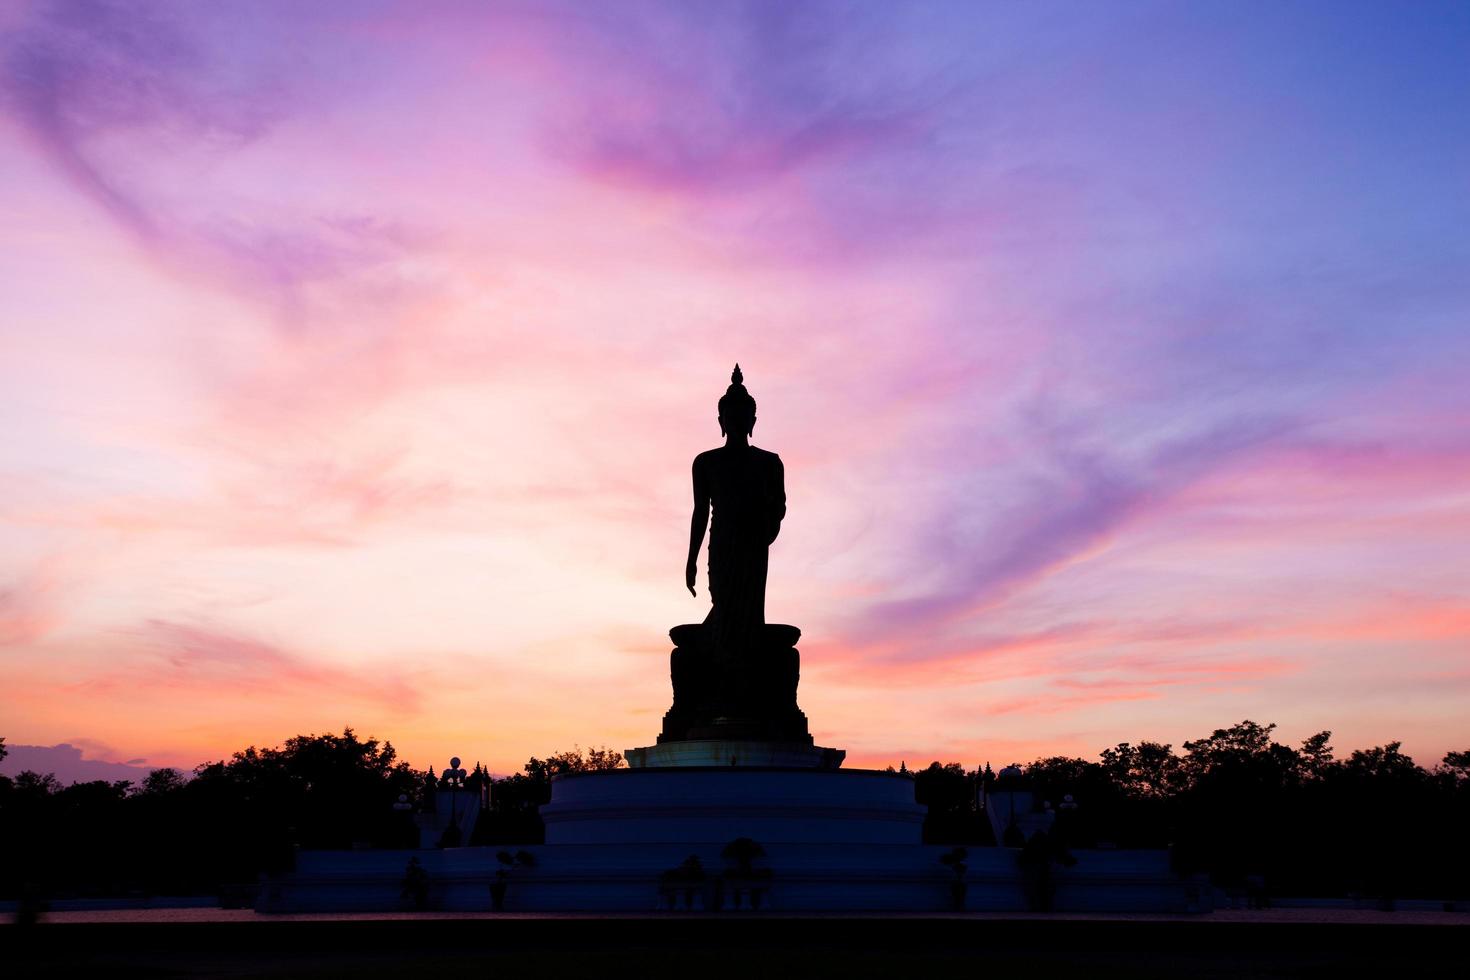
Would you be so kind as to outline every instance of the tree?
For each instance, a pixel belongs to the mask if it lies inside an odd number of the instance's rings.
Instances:
[[[914,773],[915,798],[918,803],[930,806],[931,810],[950,811],[960,809],[969,803],[973,795],[969,775],[960,763],[942,764],[935,760],[927,768]]]
[[[524,771],[534,779],[543,780],[548,784],[553,776],[568,773],[611,770],[619,768],[623,765],[622,753],[603,747],[589,747],[585,752],[577,745],[573,749],[555,753],[544,760],[533,757],[525,764]]]
[[[1132,843],[1141,831],[1145,833],[1160,820],[1152,812],[1160,802],[1149,798],[1133,799],[1128,796],[1123,785],[1116,781],[1106,765],[1079,758],[1058,756],[1038,759],[1025,768],[1037,799],[1052,802],[1058,809],[1058,828],[1066,824],[1067,843],[1076,846],[1093,846],[1099,841]],[[1067,795],[1073,798],[1064,816],[1060,808]]]
[[[590,747],[584,751],[579,745],[570,750],[556,752],[544,759],[532,756],[523,767],[523,771],[493,782],[490,808],[477,824],[472,843],[528,844],[539,843],[544,839],[544,828],[537,809],[550,800],[552,778],[559,775],[583,772],[608,771],[622,767],[624,763],[621,753],[605,747]]]
[[[1304,739],[1299,754],[1301,775],[1309,779],[1320,779],[1326,776],[1334,762],[1334,753],[1330,744],[1331,732],[1324,730]]]
[[[1436,774],[1446,776],[1453,783],[1459,785],[1465,785],[1470,782],[1470,750],[1465,751],[1451,751],[1446,754],[1441,762],[1436,768]]]
[[[1164,798],[1177,789],[1182,777],[1181,763],[1169,744],[1144,741],[1135,746],[1126,742],[1101,752],[1102,765],[1125,794],[1138,798]]]
[[[1343,764],[1344,771],[1358,779],[1418,782],[1425,774],[1411,759],[1400,751],[1401,742],[1395,741],[1382,746],[1378,746],[1365,750],[1355,750]]]
[[[50,796],[61,792],[62,786],[53,773],[41,774],[31,770],[25,770],[18,774],[14,781],[14,789],[17,794],[35,797]]]
[[[1286,816],[1296,803],[1295,791],[1300,784],[1301,759],[1295,750],[1272,740],[1275,723],[1263,725],[1248,719],[1230,727],[1213,731],[1208,737],[1182,743],[1187,754],[1179,761],[1182,786],[1173,814],[1175,836],[1187,863],[1210,871],[1219,885],[1238,888],[1301,847],[1299,822]]]
[[[1080,784],[1092,781],[1104,767],[1098,764],[1078,757],[1055,756],[1037,759],[1027,766],[1024,771],[1032,779],[1034,791],[1045,799],[1059,799]]]
[[[1281,774],[1289,772],[1294,774],[1300,770],[1300,760],[1295,750],[1272,741],[1271,734],[1277,727],[1275,722],[1264,726],[1250,720],[1245,720],[1227,729],[1217,729],[1208,737],[1182,744],[1187,754],[1181,762],[1184,777],[1193,782],[1226,772],[1234,774],[1249,770],[1268,779],[1278,778]]]
[[[156,796],[176,791],[185,785],[186,779],[178,770],[171,768],[160,768],[152,771],[145,777],[136,791],[140,794]]]
[[[924,840],[929,843],[988,843],[992,837],[988,822],[975,807],[980,773],[968,771],[959,763],[942,764],[935,760],[925,769],[909,772],[902,768],[899,773],[913,776],[915,801],[928,807],[923,829]]]
[[[393,743],[359,739],[349,726],[340,736],[332,734],[294,736],[279,748],[247,748],[222,761],[199,766],[187,787],[191,795],[230,807],[243,834],[284,861],[291,845],[313,848],[343,848],[392,835],[392,805],[400,794],[416,794],[424,776],[397,758]],[[252,833],[251,827],[270,828],[261,834]]]

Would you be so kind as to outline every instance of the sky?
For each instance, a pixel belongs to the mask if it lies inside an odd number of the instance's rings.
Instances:
[[[1456,3],[251,3],[0,3],[0,735],[34,759],[182,768],[302,733],[342,730],[388,739],[417,767],[481,760],[500,773],[571,745],[649,745],[669,704],[667,630],[708,611],[683,589],[691,457],[720,443],[714,407],[737,360],[759,405],[754,442],[784,459],[790,511],[772,552],[767,618],[803,629],[801,702],[819,744],[847,748],[849,766],[1006,763],[1148,739],[1179,744],[1246,718],[1276,723],[1285,742],[1330,728],[1339,752],[1397,740],[1423,765],[1470,743],[1470,26],[1470,7]]]

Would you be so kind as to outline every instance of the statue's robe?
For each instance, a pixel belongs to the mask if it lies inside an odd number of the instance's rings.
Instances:
[[[763,633],[769,546],[776,538],[786,511],[783,465],[778,455],[752,446],[727,446],[700,454],[693,464],[694,491],[697,499],[710,501],[712,509],[708,557],[708,580],[712,606],[705,620],[705,642],[707,654],[725,676],[755,653]]]

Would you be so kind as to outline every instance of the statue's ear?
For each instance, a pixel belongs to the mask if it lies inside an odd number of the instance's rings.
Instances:
[[[756,420],[755,416],[752,416],[747,434],[749,436],[753,436],[753,430],[755,426]]]
[[[717,421],[719,425],[720,431],[721,436],[726,436],[726,431],[722,416],[717,416]]]

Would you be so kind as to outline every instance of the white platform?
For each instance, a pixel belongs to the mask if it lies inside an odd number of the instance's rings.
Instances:
[[[888,911],[951,912],[953,874],[938,859],[951,848],[937,845],[879,846],[867,844],[770,844],[756,866],[771,871],[762,906],[774,912]],[[428,908],[482,912],[492,909],[490,886],[498,866],[493,847],[419,851],[301,852],[296,872],[264,882],[257,908],[265,912],[402,910],[402,873],[410,857],[417,857],[429,876]],[[594,911],[639,913],[668,907],[660,876],[693,855],[700,857],[709,878],[695,889],[695,908],[711,909],[718,880],[727,865],[717,844],[527,846],[537,865],[511,873],[505,907],[508,912]],[[1076,851],[1077,866],[1054,871],[1054,909],[1065,912],[1208,912],[1208,885],[1171,875],[1165,851]],[[968,849],[966,911],[1025,911],[1027,904],[1015,848],[976,847]]]
[[[808,743],[746,740],[702,739],[661,742],[655,745],[624,750],[624,757],[631,769],[686,767],[719,767],[812,768],[837,769],[845,757],[845,750],[820,747]]]
[[[953,909],[953,873],[940,859],[951,847],[921,844],[924,808],[915,803],[912,779],[878,771],[727,767],[620,770],[559,776],[552,781],[552,801],[542,808],[547,844],[523,848],[534,857],[534,866],[514,868],[506,879],[506,911],[649,912],[676,902],[698,909],[730,908],[732,895],[755,882],[764,908],[785,912],[860,911],[944,912]],[[266,881],[257,906],[262,912],[401,910],[404,868],[413,856],[428,874],[430,909],[490,910],[499,847],[415,851],[301,852],[295,872]],[[1061,911],[1204,911],[1208,890],[1172,874],[1163,851],[1078,851],[1075,867],[1054,870],[1055,908]],[[1027,903],[1016,850],[992,847],[968,848],[964,909],[979,911],[1022,911]],[[755,861],[759,880],[739,878],[723,851],[742,836],[756,841],[765,855]],[[671,889],[667,874],[696,856],[706,873],[703,881]]]
[[[575,844],[723,844],[744,836],[765,844],[790,843],[916,845],[921,842],[925,808],[915,802],[913,780],[896,774],[872,770],[772,769],[737,767],[635,769],[555,776],[550,803],[540,808],[548,846]]]

